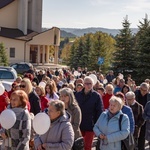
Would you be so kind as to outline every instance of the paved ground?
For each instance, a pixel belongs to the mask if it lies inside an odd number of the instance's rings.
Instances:
[[[38,69],[51,68],[49,69],[62,68],[68,68],[68,66],[64,65],[57,64],[49,63],[45,63],[44,65],[40,64],[39,65],[35,64],[32,65]]]

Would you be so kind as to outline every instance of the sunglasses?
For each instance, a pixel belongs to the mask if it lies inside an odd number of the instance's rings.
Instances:
[[[20,85],[20,88],[25,88],[27,86],[23,85]]]

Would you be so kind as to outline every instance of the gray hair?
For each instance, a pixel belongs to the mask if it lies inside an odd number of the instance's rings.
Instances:
[[[62,88],[62,90],[61,88],[59,92],[60,96],[63,95],[69,96],[69,106],[68,106],[70,109],[75,108],[73,107],[78,105],[78,104],[75,98],[73,91],[69,88]]]
[[[53,100],[48,104],[51,106],[55,107],[56,111],[60,111],[60,114],[61,116],[65,114],[65,107],[64,102],[63,102],[59,100]]]
[[[119,108],[119,110],[121,110],[123,106],[123,102],[122,102],[121,98],[114,96],[112,96],[109,101],[109,103],[114,102],[116,102],[118,104]]]
[[[130,97],[135,98],[135,93],[131,91],[127,92],[125,95],[126,97]]]
[[[93,80],[90,76],[86,76],[84,79],[84,84],[85,82],[85,81],[89,80],[93,83],[91,84],[94,85],[94,81]]]
[[[147,88],[148,91],[149,87],[149,83],[148,85],[146,82],[142,82],[144,83],[141,83],[140,88],[142,87]]]

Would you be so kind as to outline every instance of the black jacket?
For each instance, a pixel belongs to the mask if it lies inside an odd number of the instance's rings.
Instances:
[[[31,108],[30,111],[31,112],[35,115],[41,111],[40,102],[40,98],[39,97],[34,90],[28,95],[28,96]]]

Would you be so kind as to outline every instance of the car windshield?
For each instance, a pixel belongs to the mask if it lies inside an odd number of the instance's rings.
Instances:
[[[0,79],[13,79],[14,78],[12,73],[4,70],[1,70],[0,73]]]

